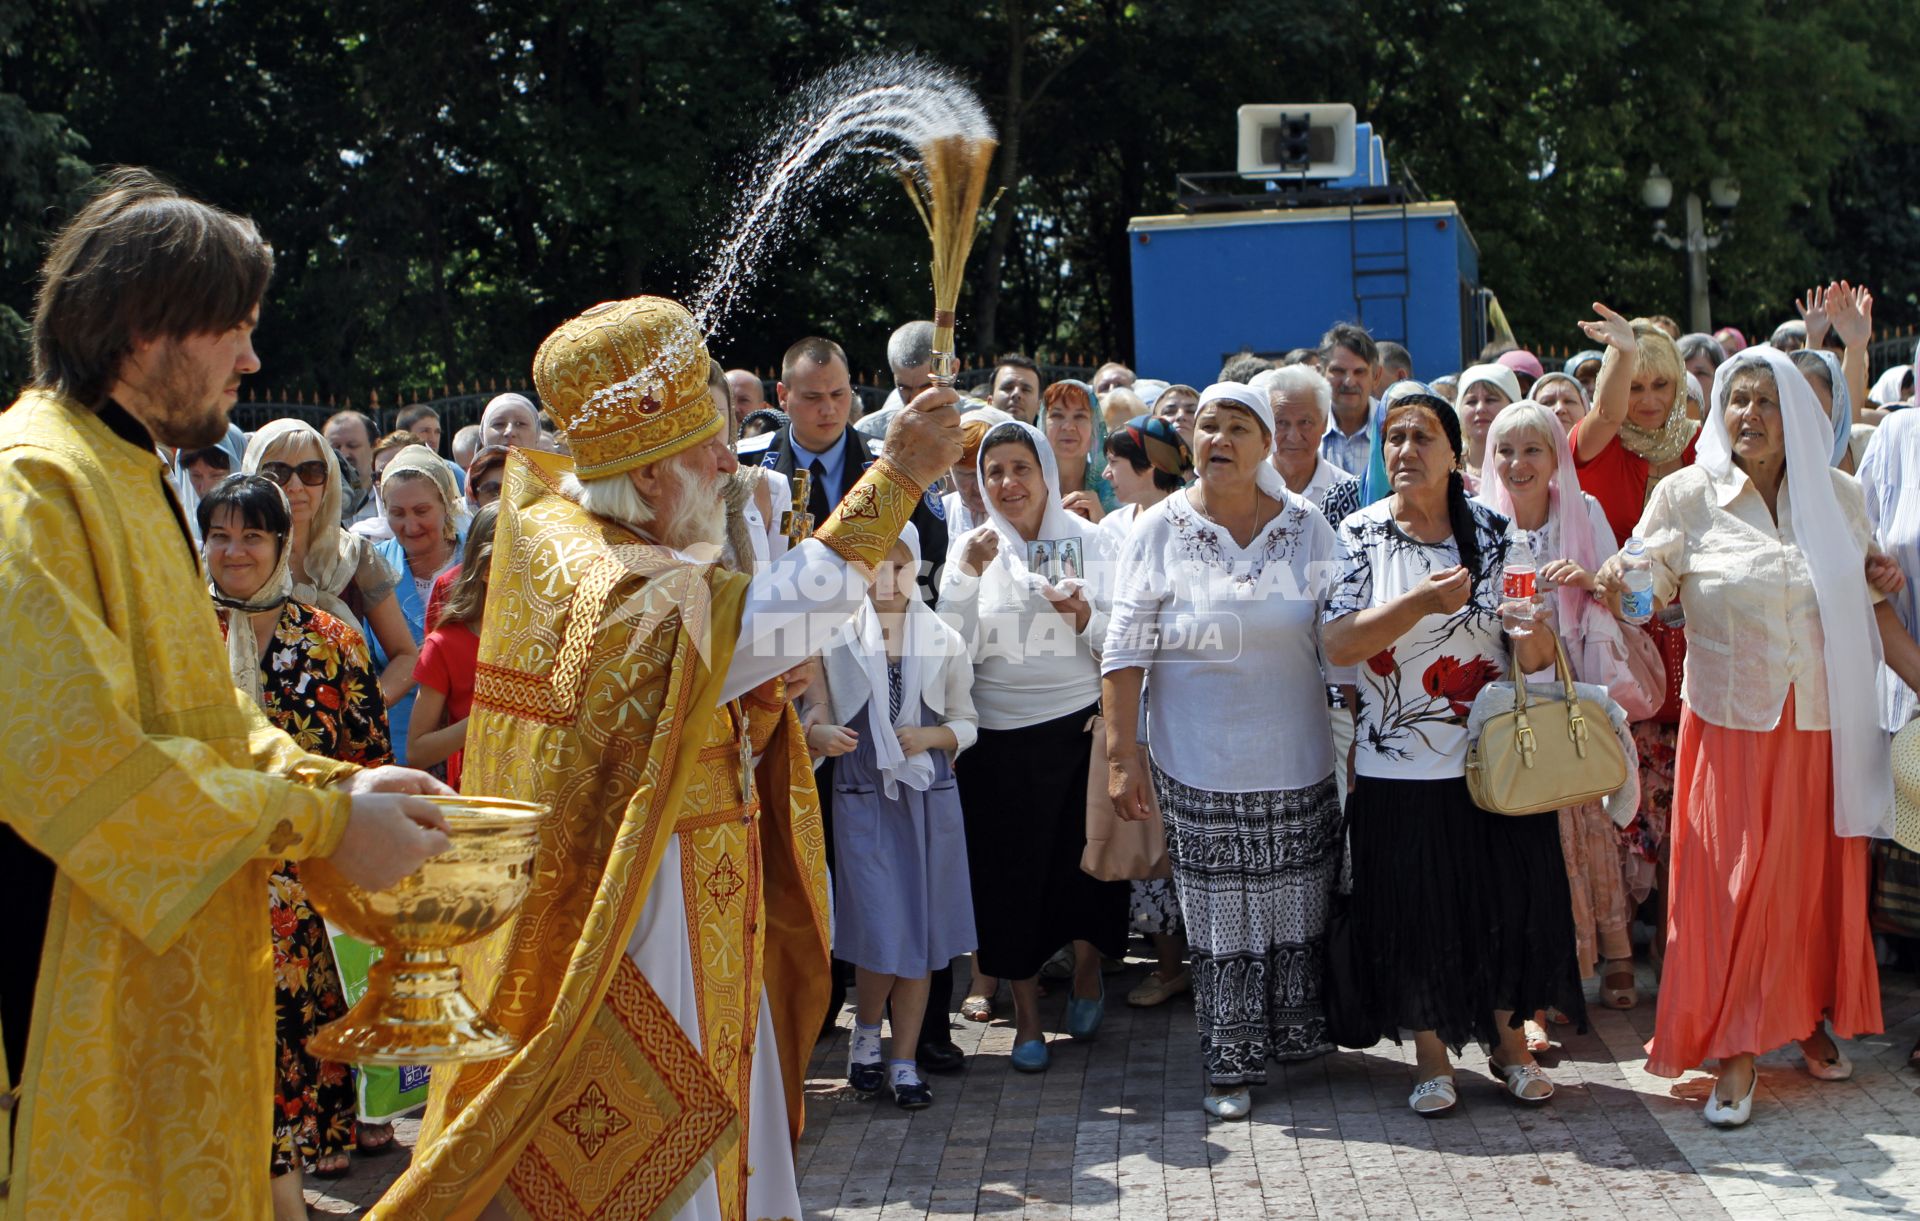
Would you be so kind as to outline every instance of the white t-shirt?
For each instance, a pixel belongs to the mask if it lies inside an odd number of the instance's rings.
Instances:
[[[1102,673],[1142,666],[1152,684],[1147,739],[1156,765],[1183,784],[1217,793],[1305,789],[1330,777],[1335,761],[1325,698],[1328,674],[1320,644],[1320,622],[1330,586],[1340,567],[1337,537],[1317,508],[1290,491],[1276,516],[1242,549],[1226,530],[1200,516],[1183,491],[1140,513],[1122,553],[1115,602],[1102,659]]]
[[[1358,775],[1401,780],[1443,779],[1464,776],[1467,739],[1465,720],[1474,698],[1486,683],[1507,678],[1509,654],[1499,620],[1500,579],[1507,548],[1507,520],[1478,502],[1469,502],[1476,522],[1481,574],[1466,605],[1453,615],[1429,614],[1393,645],[1351,669],[1359,697],[1356,732],[1355,770]],[[1391,497],[1351,513],[1337,530],[1345,562],[1323,615],[1327,622],[1389,602],[1411,590],[1432,573],[1458,565],[1460,552],[1453,538],[1438,544],[1421,543],[1404,534],[1391,518]]]

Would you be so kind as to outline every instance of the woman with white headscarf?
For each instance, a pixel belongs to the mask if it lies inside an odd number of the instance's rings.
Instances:
[[[1127,537],[1102,661],[1110,792],[1121,818],[1150,817],[1149,783],[1163,813],[1176,890],[1189,941],[1192,988],[1209,1089],[1202,1106],[1216,1118],[1243,1119],[1251,1109],[1250,1087],[1267,1082],[1267,1063],[1302,1061],[1334,1050],[1320,998],[1329,907],[1343,841],[1332,732],[1324,709],[1327,683],[1351,679],[1329,674],[1320,644],[1320,618],[1338,551],[1336,536],[1317,506],[1290,490],[1271,462],[1275,421],[1267,393],[1238,383],[1218,383],[1204,390],[1195,424],[1197,482],[1145,511]],[[1136,746],[1136,717],[1149,678],[1147,752]]]
[[[1646,714],[1663,692],[1640,692],[1629,669],[1622,630],[1604,601],[1597,575],[1602,562],[1616,550],[1617,542],[1597,501],[1580,489],[1568,440],[1556,415],[1541,403],[1523,399],[1502,412],[1489,431],[1479,499],[1506,519],[1526,538],[1543,590],[1551,588],[1555,623],[1577,680],[1610,689],[1625,706]],[[1574,923],[1577,961],[1582,977],[1592,977],[1600,964],[1602,1002],[1613,1008],[1631,1008],[1637,1003],[1629,928],[1631,913],[1618,845],[1618,833],[1603,801],[1595,800],[1558,811],[1562,855],[1566,864]],[[1551,1046],[1538,1014],[1526,1026],[1530,1051],[1546,1051]]]
[[[1719,368],[1696,464],[1657,486],[1637,529],[1652,562],[1656,602],[1679,599],[1686,613],[1687,656],[1672,831],[1667,949],[1648,1071],[1673,1078],[1709,1059],[1719,1060],[1719,1078],[1704,1111],[1711,1124],[1737,1127],[1749,1119],[1757,1081],[1754,1055],[1798,1040],[1809,1073],[1822,1080],[1846,1079],[1852,1067],[1825,1024],[1844,1038],[1883,1029],[1877,971],[1867,915],[1868,837],[1888,835],[1894,815],[1890,763],[1873,687],[1885,640],[1887,661],[1911,681],[1920,678],[1920,652],[1868,584],[1872,532],[1859,483],[1829,465],[1834,434],[1810,386],[1785,353],[1760,346],[1737,354]],[[1610,585],[1620,573],[1617,556],[1606,565]]]
[[[808,729],[809,746],[834,757],[832,831],[835,842],[833,955],[856,969],[856,1021],[849,1058],[849,1082],[858,1093],[877,1093],[885,1084],[903,1110],[922,1109],[933,1100],[916,1062],[932,972],[976,947],[971,897],[966,884],[947,864],[966,858],[965,829],[951,765],[978,737],[971,692],[972,670],[961,638],[919,597],[919,532],[909,523],[879,570],[861,608],[823,653],[824,683],[808,691],[808,709],[824,703],[826,719]],[[880,1026],[891,1011],[891,1060],[881,1066]]]
[[[372,542],[346,530],[341,524],[343,488],[338,457],[320,433],[301,420],[283,419],[270,422],[251,436],[242,464],[244,473],[263,475],[279,485],[287,497],[293,520],[289,557],[293,598],[323,610],[347,623],[363,624],[369,643],[380,651],[380,688],[388,708],[413,689],[412,670],[418,655],[418,640],[410,631],[394,595],[398,571],[378,556]]]
[[[393,537],[375,545],[376,554],[402,577],[395,588],[395,597],[416,652],[427,631],[426,617],[435,581],[458,562],[469,519],[463,499],[446,464],[423,445],[411,445],[401,449],[386,466],[380,484],[381,499]],[[395,734],[396,760],[405,765],[411,715],[418,689],[409,676],[409,684],[402,697],[394,702],[390,714],[391,723],[406,730]],[[383,647],[375,650],[376,664],[386,664]]]
[[[1108,624],[1114,553],[1111,534],[1063,507],[1057,467],[1046,437],[1031,425],[1016,422],[997,425],[983,438],[976,466],[990,522],[963,537],[942,575],[938,605],[970,649],[979,740],[957,763],[978,937],[974,983],[962,1012],[973,1018],[989,1005],[994,978],[1012,979],[1015,1008],[1014,1068],[1042,1072],[1050,1060],[1038,1013],[1038,970],[1061,945],[1073,942],[1075,963],[1067,1033],[1084,1040],[1097,1034],[1105,1010],[1100,955],[1118,956],[1125,948],[1129,889],[1125,882],[1098,882],[1081,871],[1093,727],[1100,700],[1099,656]]]
[[[1557,371],[1550,371],[1537,380],[1530,394],[1530,398],[1553,413],[1565,432],[1570,436],[1574,427],[1589,411],[1590,405],[1585,387],[1571,375]]]
[[[284,493],[267,478],[240,474],[210,489],[196,508],[212,595],[226,639],[232,680],[304,750],[323,757],[370,767],[391,762],[385,709],[362,636],[354,625],[295,598],[289,567],[292,516]],[[296,861],[280,861],[270,875],[268,896],[275,979],[276,1038],[272,1188],[278,1216],[301,1210],[301,1166],[310,1159],[322,1178],[344,1175],[355,1138],[356,1093],[346,1065],[320,1062],[306,1053],[307,1039],[322,1025],[345,1015],[347,1004],[325,924],[308,902]]]
[[[1461,373],[1453,403],[1460,417],[1464,445],[1462,477],[1469,495],[1477,493],[1479,474],[1484,463],[1485,439],[1493,420],[1505,407],[1521,398],[1522,394],[1516,373],[1503,364],[1489,363],[1472,366]]]

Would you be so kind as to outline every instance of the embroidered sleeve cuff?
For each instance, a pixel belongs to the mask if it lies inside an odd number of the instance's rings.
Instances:
[[[897,540],[924,492],[905,472],[886,458],[881,456],[848,493],[814,537],[850,563],[870,571],[878,565]]]

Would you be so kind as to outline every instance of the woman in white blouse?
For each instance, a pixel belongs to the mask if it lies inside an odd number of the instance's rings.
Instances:
[[[1341,1031],[1349,1046],[1414,1030],[1418,1081],[1409,1106],[1427,1117],[1451,1111],[1458,1102],[1448,1054],[1471,1040],[1494,1046],[1490,1067],[1516,1100],[1545,1103],[1554,1088],[1525,1045],[1520,1016],[1555,1004],[1576,1020],[1585,1013],[1574,957],[1571,907],[1556,818],[1492,815],[1473,804],[1465,779],[1466,713],[1482,686],[1508,674],[1508,640],[1502,637],[1500,577],[1508,546],[1508,520],[1466,497],[1459,468],[1464,452],[1460,419],[1443,399],[1416,389],[1395,397],[1386,407],[1380,441],[1391,494],[1349,516],[1338,529],[1345,566],[1329,599],[1322,636],[1330,663],[1353,667],[1359,696],[1353,784],[1347,805],[1352,872],[1351,961],[1335,966],[1340,978],[1355,980],[1366,1028]],[[1539,622],[1528,620],[1508,624],[1513,657],[1528,673],[1554,664],[1553,637]]]
[[[1209,1085],[1206,1112],[1227,1120],[1250,1112],[1250,1087],[1267,1081],[1266,1063],[1304,1060],[1333,1050],[1320,1000],[1328,909],[1343,843],[1318,623],[1337,543],[1320,510],[1288,490],[1270,463],[1274,420],[1265,394],[1238,383],[1219,383],[1203,392],[1194,430],[1198,482],[1144,513],[1128,538],[1102,661],[1110,792],[1122,817],[1147,818],[1149,782],[1160,803],[1179,902],[1188,931],[1195,1009]],[[1135,720],[1142,684],[1151,676],[1147,759],[1137,749]]]
[[[988,1007],[996,978],[1012,980],[1016,1029],[1012,1063],[1019,1071],[1042,1072],[1050,1062],[1038,1008],[1038,970],[1061,945],[1073,942],[1075,963],[1067,1033],[1083,1041],[1096,1035],[1105,1009],[1100,954],[1118,956],[1125,950],[1128,886],[1094,880],[1082,871],[1092,721],[1100,708],[1099,652],[1107,627],[1114,552],[1106,531],[1063,508],[1056,463],[1045,437],[1030,425],[1014,422],[995,426],[982,441],[977,470],[991,523],[965,535],[942,574],[939,607],[970,647],[978,728],[977,744],[955,762],[966,831],[978,945],[974,985],[962,1009],[970,1018]]]
[[[1695,465],[1668,477],[1655,490],[1636,531],[1647,543],[1658,603],[1678,597],[1686,613],[1687,652],[1671,840],[1668,940],[1648,1072],[1673,1078],[1712,1058],[1720,1072],[1704,1116],[1719,1127],[1748,1121],[1757,1082],[1754,1055],[1797,1040],[1809,1073],[1822,1080],[1846,1079],[1852,1066],[1826,1027],[1846,1038],[1884,1028],[1868,912],[1868,837],[1888,835],[1894,813],[1890,763],[1875,692],[1878,653],[1909,686],[1920,683],[1920,650],[1867,583],[1877,564],[1860,484],[1829,465],[1833,432],[1805,379],[1785,353],[1750,347],[1719,367]],[[1621,570],[1617,556],[1602,569],[1611,586]]]

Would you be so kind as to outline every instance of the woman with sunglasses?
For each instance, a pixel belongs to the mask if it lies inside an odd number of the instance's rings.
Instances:
[[[280,486],[287,497],[292,517],[290,567],[295,598],[351,623],[364,623],[371,644],[377,644],[385,657],[378,684],[389,708],[412,689],[412,670],[419,648],[393,595],[399,577],[376,553],[373,543],[341,527],[342,479],[337,457],[320,433],[301,420],[281,419],[270,422],[252,436],[243,463],[243,473],[264,475]]]

